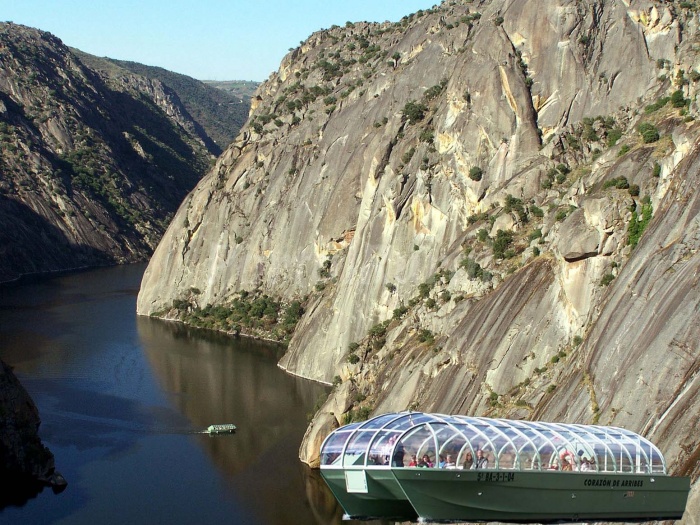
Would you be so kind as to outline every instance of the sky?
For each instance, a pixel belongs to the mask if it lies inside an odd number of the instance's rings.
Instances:
[[[343,26],[347,21],[396,22],[404,16],[440,4],[438,0],[202,0],[0,0],[0,21],[9,21],[51,32],[67,45],[97,56],[133,61],[160,67],[201,80],[246,80],[263,81],[278,68],[283,57],[315,31],[336,25]]]

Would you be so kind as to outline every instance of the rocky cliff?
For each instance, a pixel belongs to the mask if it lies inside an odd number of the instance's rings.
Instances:
[[[3,492],[0,498],[0,508],[10,504],[21,504],[29,497],[34,496],[43,484],[55,483],[56,475],[53,454],[41,443],[38,433],[40,422],[37,408],[12,371],[4,362],[0,361],[0,432],[0,478],[3,484]]]
[[[175,92],[159,80],[138,75],[116,66],[91,69],[84,61],[105,64],[104,60],[82,54],[80,58],[53,35],[11,23],[2,23],[0,27],[0,158],[0,281],[15,279],[22,274],[143,260],[149,256],[163,233],[168,222],[186,194],[208,169],[216,146],[187,111]]]
[[[219,314],[250,293],[303,302],[304,311],[280,365],[291,373],[337,385],[308,431],[301,453],[303,461],[316,463],[319,443],[331,427],[378,412],[405,408],[621,425],[645,433],[668,453],[672,472],[698,477],[697,407],[698,328],[694,318],[700,304],[697,288],[698,238],[697,178],[700,129],[697,124],[698,20],[694,6],[686,2],[548,0],[544,2],[495,0],[491,1],[448,1],[390,24],[355,23],[316,33],[284,59],[278,72],[259,88],[247,126],[181,207],[150,262],[138,299],[138,313],[178,318],[219,307]],[[700,513],[699,490],[694,487],[685,522],[694,523]]]

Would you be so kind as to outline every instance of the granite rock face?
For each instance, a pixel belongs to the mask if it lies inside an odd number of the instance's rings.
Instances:
[[[310,427],[301,451],[302,460],[315,465],[321,438],[334,426],[374,412],[407,409],[618,424],[649,434],[668,454],[672,472],[699,475],[695,422],[699,330],[694,324],[697,255],[696,162],[700,129],[695,122],[699,57],[693,45],[698,29],[694,12],[676,2],[600,0],[594,1],[448,1],[392,24],[350,24],[316,33],[284,59],[278,72],[259,87],[247,126],[182,205],[150,262],[138,299],[138,313],[168,315],[174,302],[188,300],[193,306],[226,305],[245,289],[287,299],[305,299],[305,311],[280,365],[291,373],[339,385]],[[700,500],[694,487],[691,507]]]

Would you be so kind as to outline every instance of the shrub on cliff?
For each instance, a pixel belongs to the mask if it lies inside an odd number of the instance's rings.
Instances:
[[[513,242],[513,232],[501,230],[499,229],[493,242],[493,253],[495,258],[501,259],[506,258],[506,254],[508,250]]]
[[[483,175],[483,171],[480,167],[476,166],[471,167],[469,173],[469,178],[474,181],[478,181],[482,180]]]
[[[658,141],[660,137],[658,129],[652,124],[647,122],[643,122],[638,126],[638,130],[642,137],[643,143],[652,143]]]
[[[410,124],[415,124],[423,119],[428,108],[424,104],[414,101],[407,102],[402,111],[402,120],[406,121]]]

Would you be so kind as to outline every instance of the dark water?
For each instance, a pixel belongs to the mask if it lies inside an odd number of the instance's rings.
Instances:
[[[0,289],[0,357],[10,364],[37,404],[42,418],[41,437],[55,455],[57,469],[68,479],[68,489],[57,495],[47,488],[20,507],[14,505],[0,510],[1,524],[202,524],[323,524],[340,522],[341,512],[317,472],[309,470],[298,461],[298,448],[307,423],[307,414],[326,390],[320,385],[285,375],[276,365],[281,349],[246,339],[238,340],[135,316],[135,300],[144,266],[138,265],[83,272]],[[235,423],[240,429],[233,435],[211,436],[195,433],[214,423]]]

